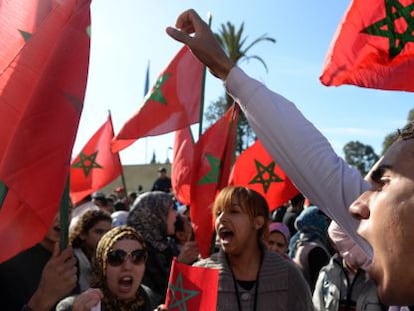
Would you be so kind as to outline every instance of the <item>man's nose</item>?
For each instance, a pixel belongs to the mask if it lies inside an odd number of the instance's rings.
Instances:
[[[372,193],[372,191],[367,191],[363,193],[351,204],[349,210],[353,217],[360,220],[363,219],[368,219],[370,216],[370,212],[369,207],[370,197]]]

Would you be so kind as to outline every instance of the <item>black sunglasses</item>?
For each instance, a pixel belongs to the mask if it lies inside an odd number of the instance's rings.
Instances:
[[[147,255],[147,254],[146,250],[142,249],[137,249],[131,252],[127,252],[121,249],[116,249],[118,250],[113,250],[108,253],[107,257],[107,261],[109,265],[114,266],[119,266],[123,264],[126,260],[129,256],[129,258],[134,265],[138,265],[142,264],[146,261]]]

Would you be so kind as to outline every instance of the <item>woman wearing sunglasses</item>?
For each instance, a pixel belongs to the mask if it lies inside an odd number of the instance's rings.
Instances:
[[[105,234],[100,241],[97,247],[93,270],[94,272],[94,279],[92,282],[92,288],[84,292],[75,299],[73,305],[73,311],[84,311],[89,310],[100,302],[102,311],[113,310],[122,311],[126,310],[137,311],[155,310],[157,299],[149,288],[141,284],[142,279],[145,271],[145,264],[147,257],[147,252],[145,243],[142,237],[134,228],[126,226],[121,226],[112,229]]]

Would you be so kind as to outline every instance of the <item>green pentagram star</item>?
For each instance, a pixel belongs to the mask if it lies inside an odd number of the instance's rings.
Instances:
[[[180,311],[187,311],[187,306],[186,301],[187,301],[198,295],[201,292],[194,290],[188,290],[183,287],[183,285],[182,274],[180,273],[177,278],[175,284],[169,284],[168,287],[171,290],[172,298],[171,302],[169,306],[169,309],[177,308],[177,306]]]
[[[167,73],[159,77],[154,86],[154,90],[153,91],[149,97],[148,100],[152,100],[160,103],[164,105],[168,104],[161,90],[162,85],[163,85],[170,77],[172,75]]]
[[[264,165],[257,160],[255,160],[256,170],[257,168],[257,175],[248,183],[251,184],[258,184],[258,183],[262,184],[264,192],[267,193],[268,190],[272,182],[281,182],[283,181],[279,176],[274,173],[275,163],[273,161],[267,166]],[[265,176],[267,172],[267,174],[268,178],[266,180]]]
[[[396,57],[403,49],[408,42],[414,42],[414,38],[413,34],[414,28],[414,3],[411,4],[405,7],[397,0],[385,0],[386,17],[376,22],[362,30],[361,32],[376,36],[384,37],[388,38],[389,44],[389,54],[390,58]],[[402,17],[408,26],[403,33],[397,33],[395,25],[395,21]]]
[[[26,42],[28,42],[31,38],[33,34],[29,32],[23,30],[19,30],[18,28],[18,30],[25,41]]]
[[[98,151],[95,152],[89,155],[87,155],[82,152],[79,155],[80,160],[72,165],[72,167],[77,168],[81,168],[83,171],[86,177],[88,177],[89,173],[95,168],[104,168],[96,162],[96,158],[98,153]]]
[[[207,161],[208,161],[211,167],[211,170],[204,176],[199,180],[197,184],[200,185],[215,183],[217,183],[219,179],[220,173],[221,160],[209,154],[206,154]]]

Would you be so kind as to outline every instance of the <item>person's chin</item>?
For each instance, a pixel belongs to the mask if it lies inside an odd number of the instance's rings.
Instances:
[[[412,298],[410,298],[411,302],[402,299],[401,293],[404,289],[399,285],[397,279],[391,280],[388,276],[387,278],[383,268],[378,266],[374,261],[370,268],[368,272],[371,279],[376,283],[377,287],[377,292],[378,296],[383,304],[388,305],[409,305],[413,303]]]
[[[130,301],[134,299],[135,299],[136,295],[136,291],[132,291],[128,293],[122,292],[118,292],[116,296],[118,297],[118,299],[126,302]]]
[[[388,305],[408,306],[414,304],[414,289],[409,286],[405,286],[401,284],[397,284],[400,283],[394,279],[394,280],[387,283],[383,282],[377,286],[377,292],[380,299],[383,304]]]

